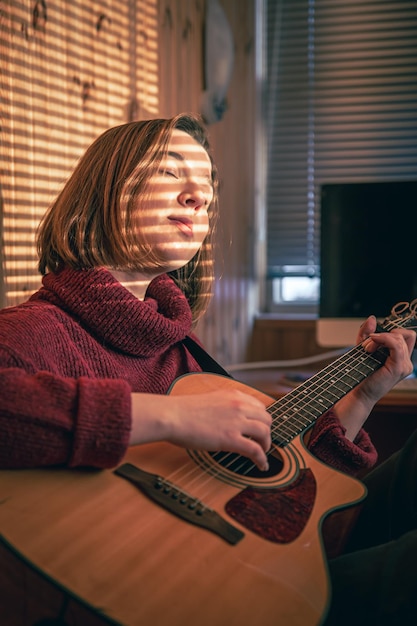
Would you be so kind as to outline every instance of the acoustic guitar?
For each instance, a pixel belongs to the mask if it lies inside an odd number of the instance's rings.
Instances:
[[[326,466],[308,452],[303,438],[315,421],[348,392],[383,365],[388,353],[382,348],[369,355],[359,344],[277,401],[226,376],[204,373],[184,375],[173,384],[170,394],[192,394],[235,387],[262,400],[273,418],[269,471],[261,474],[248,460],[235,454],[189,450],[165,443],[147,444],[131,448],[120,466],[113,471],[50,469],[0,471],[0,530],[4,542],[56,584],[118,624],[129,626],[260,626],[313,626],[323,622],[331,597],[322,532],[323,521],[330,512],[355,505],[365,497],[366,490],[362,483]],[[382,330],[415,325],[417,301],[399,307],[380,325]]]

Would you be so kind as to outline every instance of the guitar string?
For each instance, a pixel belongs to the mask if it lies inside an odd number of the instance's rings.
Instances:
[[[281,413],[278,417],[282,420],[289,420],[277,423],[274,432],[281,428],[283,434],[292,434],[291,426],[296,425],[296,432],[307,427],[326,410],[327,410],[345,394],[352,390],[358,384],[363,380],[366,375],[358,377],[354,375],[355,371],[351,369],[358,365],[366,365],[366,361],[373,361],[376,365],[381,365],[380,361],[367,357],[364,361],[362,353],[347,363],[347,367],[341,372],[343,376],[343,380],[336,381],[327,379],[328,373],[332,376],[336,370],[333,368],[323,373],[322,376],[314,380],[310,379],[303,385],[296,388],[299,396],[302,394],[314,393],[314,397],[307,399],[315,401],[313,406],[306,402],[307,395],[296,402],[291,402],[292,398],[283,397],[283,402],[279,403],[277,409]],[[301,409],[305,408],[305,413],[310,414],[311,418],[306,419],[296,413]],[[369,373],[373,373],[376,367],[368,367]],[[285,409],[290,409],[290,413],[285,416]],[[333,392],[333,388],[341,393],[336,394]],[[314,406],[318,407],[319,411],[314,410]],[[341,387],[340,383],[344,384],[345,388]],[[329,396],[333,396],[329,402]]]
[[[187,486],[187,490],[196,486],[196,481],[200,482],[199,488],[204,490],[205,486],[211,486],[215,479],[222,476],[222,470],[210,464],[210,472],[202,474],[201,467],[197,465],[192,458],[186,464],[176,470],[169,478],[170,481],[188,481]],[[246,457],[229,453],[218,452],[213,454],[212,458],[216,462],[216,457],[223,456],[221,467],[230,471],[235,463],[233,471],[242,477],[246,476],[255,468],[255,464]],[[289,430],[287,434],[290,435],[290,439],[303,430],[328,409],[320,407],[320,414],[313,414],[313,419],[308,421],[307,423],[301,422],[301,428],[297,428],[296,432]],[[358,363],[362,362],[364,356],[369,357],[363,349],[359,355],[353,354],[349,363],[352,367]],[[337,371],[337,366],[333,364],[332,368],[328,367],[320,373],[324,378],[329,369]],[[273,416],[276,409],[277,402],[266,408]],[[313,384],[309,394],[313,392],[316,394],[319,388]],[[299,388],[295,388],[289,395],[299,392]],[[208,494],[200,492],[200,498],[204,498]],[[288,400],[282,405],[284,406],[292,403]],[[306,399],[304,396],[301,403],[306,404]],[[236,460],[237,458],[240,465],[236,466]],[[271,430],[276,431],[277,425]],[[338,396],[335,401],[337,401],[342,396]],[[277,426],[282,429],[282,423]],[[206,478],[201,484],[202,477]],[[306,383],[312,382],[310,378]],[[349,390],[354,387],[348,386]],[[228,456],[230,460],[226,463]],[[267,454],[270,455],[273,449]],[[282,409],[281,405],[278,409]],[[200,504],[203,504],[200,499]]]
[[[381,362],[373,357],[373,353],[367,353],[359,343],[351,350],[340,357],[335,361],[297,387],[291,392],[282,397],[281,400],[290,399],[295,390],[305,390],[307,386],[311,386],[313,391],[317,391],[321,389],[322,385],[317,385],[315,381],[320,381],[323,383],[328,383],[328,373],[337,375],[338,380],[330,380],[333,386],[340,391],[342,395],[353,389],[353,387],[369,375],[369,373],[373,373],[377,369],[371,363],[382,365]],[[357,368],[358,364],[367,367],[367,372],[361,372],[362,376],[355,377],[357,370],[348,369],[344,366],[350,366],[350,368]],[[353,385],[346,382],[346,378],[352,379]],[[279,399],[276,404],[280,403],[280,410],[284,404]],[[347,389],[338,387],[343,382]],[[335,395],[336,399],[340,399],[341,395]],[[331,387],[326,390],[331,392]],[[340,379],[340,373],[344,375]],[[342,362],[343,368],[339,367]]]
[[[284,408],[303,406],[308,409],[309,404],[305,402],[310,399],[308,394],[324,392],[329,393],[329,387],[325,388],[328,373],[340,375],[339,364],[347,359],[351,368],[366,364],[366,361],[373,361],[377,367],[382,366],[381,362],[373,357],[373,353],[366,353],[360,343],[350,351],[284,396],[279,400],[266,407],[272,416],[273,422],[271,433],[275,434],[280,430],[290,429],[286,433],[290,440],[311,425],[325,412],[347,393],[368,376],[364,372],[358,381],[352,374],[350,369],[343,371],[343,376],[349,376],[354,382],[353,386],[346,383],[347,389],[337,387],[343,380],[331,381],[334,388],[341,392],[341,395],[335,395],[335,400],[328,406],[320,407],[320,413],[311,412],[311,417],[305,422],[299,420],[298,414],[289,416],[286,421],[278,424],[278,420],[282,417],[282,412]],[[201,473],[201,468],[192,457],[184,465],[171,474],[169,478],[171,482],[178,481],[188,481],[187,489],[192,490],[197,481],[201,483],[201,478],[206,477],[200,486],[200,490],[216,484],[218,477],[222,477],[223,472],[214,465],[210,465],[209,472]],[[234,473],[238,473],[246,466],[244,473],[238,476],[246,476],[257,466],[243,455],[237,455],[233,453],[215,452],[210,457],[216,462],[216,456],[223,456],[221,467],[230,471],[232,465],[236,463],[236,459],[240,459],[242,465],[233,469]],[[400,325],[393,320],[386,322],[384,330],[389,331]],[[194,500],[204,507],[204,501],[209,491],[200,494],[200,498]],[[306,394],[295,405],[291,403],[294,396],[300,396]],[[298,426],[295,431],[291,430],[291,424],[294,420]],[[377,369],[369,366],[370,374]],[[274,452],[272,447],[267,456]],[[316,381],[320,381],[321,385],[316,385]],[[229,455],[230,460],[224,465]],[[412,315],[406,318],[411,319]],[[276,414],[279,409],[280,414]]]
[[[301,428],[299,428],[295,431],[290,430],[288,433],[290,440],[297,434],[311,424],[322,414],[329,408],[325,407],[320,407],[320,412],[317,414],[312,413],[312,418],[305,422],[300,423]],[[338,361],[345,359],[346,354],[345,354],[333,364],[329,366],[315,376],[312,385],[310,380],[305,382],[310,384],[315,394],[321,388],[314,385],[319,376],[325,378],[328,369],[337,371],[337,367]],[[371,353],[366,353],[363,349],[355,357],[355,351],[358,347],[357,345],[353,350],[353,355],[348,352],[349,356],[353,356],[353,359],[350,365],[355,367],[358,363],[363,364],[364,362],[364,355],[366,359],[373,358]],[[241,459],[241,466],[235,467],[233,471],[239,473],[245,465],[249,465],[241,475],[247,475],[256,466],[246,458],[242,456]],[[224,456],[221,467],[230,470],[232,463],[236,463],[236,459],[240,456],[230,453],[230,460],[225,466],[224,462],[228,455],[228,453],[225,457],[223,452],[213,453],[212,459],[216,460],[215,456]],[[192,476],[194,469],[196,472],[196,478],[201,478],[200,468],[195,466],[195,462],[187,464],[192,468],[188,471],[188,476]],[[211,473],[207,475],[207,482],[218,476],[221,476],[222,472],[210,466]],[[272,416],[276,410],[277,403],[273,403],[270,407],[267,407]],[[281,423],[273,426],[273,431],[277,431],[278,428],[282,430],[284,425]],[[353,377],[354,385],[347,385],[348,391],[349,391],[359,382]],[[336,398],[335,402],[347,392],[345,388],[341,390],[343,392],[341,396],[335,396]],[[279,410],[289,403],[289,398],[285,403],[280,405]],[[399,325],[393,322],[391,328]],[[377,365],[381,365],[380,361],[376,361]],[[374,368],[370,368],[371,372],[376,370]],[[305,396],[302,400],[305,406]],[[294,392],[290,392],[287,396],[291,395]],[[387,330],[390,328],[387,325]],[[285,428],[287,426],[284,422]]]
[[[295,436],[303,431],[339,400],[342,396],[353,388],[359,382],[356,378],[351,377],[355,384],[347,384],[342,393],[337,395],[333,394],[332,402],[328,402],[329,387],[324,388],[322,384],[326,383],[326,379],[324,378],[321,386],[310,379],[285,396],[278,401],[273,403],[268,409],[273,418],[273,425],[271,429],[272,438],[275,445],[279,445],[279,443],[289,443]],[[353,366],[357,363],[362,363],[362,356],[351,361],[350,365]],[[297,414],[300,406],[308,416],[307,421],[304,416]],[[244,458],[240,467],[235,469],[240,471],[244,465],[251,462]],[[308,410],[312,401],[319,410]],[[254,469],[254,463],[247,468],[246,473],[248,473]],[[293,398],[298,396],[304,395],[301,399],[294,403]],[[324,399],[327,401],[322,403],[322,399],[320,395],[324,390],[325,394]],[[278,442],[276,437],[277,433],[281,433],[280,442]],[[267,455],[269,456],[273,453],[275,448],[273,446]],[[285,412],[286,408],[290,410],[286,416]],[[369,369],[374,372],[374,367]],[[231,463],[236,463],[235,459]],[[291,398],[287,397],[289,394]]]
[[[374,353],[366,353],[361,344],[357,345],[348,353],[339,358],[335,363],[331,364],[303,384],[295,389],[307,395],[308,387],[315,393],[319,392],[324,393],[324,400],[329,400],[328,395],[334,395],[334,401],[323,403],[323,407],[320,406],[321,396],[318,400],[320,412],[309,411],[311,416],[306,422],[303,417],[298,418],[298,414],[289,416],[288,423],[282,421],[278,423],[278,419],[282,419],[282,410],[289,407],[298,412],[300,405],[308,414],[310,405],[305,402],[306,395],[295,405],[291,405],[291,392],[285,396],[273,406],[278,408],[280,413],[273,428],[274,433],[290,428],[287,433],[291,438],[310,425],[336,402],[363,380],[371,373],[375,372],[382,364],[379,359],[375,359]],[[344,361],[347,355],[352,358],[348,365],[356,368],[360,365],[365,367],[367,371],[361,372],[362,376],[356,377],[357,370],[343,369],[341,379],[339,364]],[[328,384],[327,376],[329,371],[337,374],[337,378],[330,381],[333,386],[323,386]],[[385,330],[390,330],[400,325],[397,321],[387,322]],[[413,315],[408,315],[401,325],[415,319]],[[293,423],[297,425],[296,431],[290,430]],[[333,389],[339,391],[341,394],[334,394]],[[321,386],[315,383],[321,379]],[[353,385],[346,380],[351,378]]]
[[[347,355],[353,357],[349,365],[354,368],[359,364],[367,366],[367,362],[373,362],[377,367],[368,367],[368,372],[363,374],[359,380],[353,376],[351,371],[343,371],[345,379],[347,376],[353,380],[354,384],[347,384],[346,381],[335,381],[339,384],[333,384],[334,388],[342,393],[339,395],[333,394],[335,400],[325,406],[320,406],[319,413],[311,412],[311,417],[307,422],[303,421],[298,422],[299,426],[295,431],[290,429],[287,433],[289,441],[309,426],[340,399],[344,395],[350,391],[365,378],[371,373],[375,372],[383,363],[373,357],[373,353],[367,353],[360,343],[349,352],[343,355],[333,363],[288,394],[267,408],[273,417],[277,410],[277,404],[279,412],[278,419],[282,418],[282,409],[289,405],[291,406],[292,394],[296,391],[307,394],[306,386],[310,386],[312,391],[316,394],[322,389],[314,383],[321,377],[324,385],[327,381],[326,376],[329,370],[333,373],[340,375],[339,363],[345,360]],[[402,319],[400,324],[398,320],[385,320],[385,326],[384,330],[389,331],[396,327],[403,326],[410,320],[415,320],[415,311],[417,304],[417,298],[413,303],[414,307],[411,313]],[[290,428],[293,421],[297,422],[298,416],[291,415],[287,423],[283,422],[277,423],[277,418],[275,415],[275,426],[273,423],[272,432],[274,434],[280,430],[286,430],[288,423]],[[308,409],[307,397],[306,394],[298,403]],[[340,388],[340,382],[344,383],[347,388]],[[248,472],[252,471],[255,466],[253,463]],[[325,391],[328,393],[332,390],[326,387]],[[274,452],[272,448],[268,455]]]

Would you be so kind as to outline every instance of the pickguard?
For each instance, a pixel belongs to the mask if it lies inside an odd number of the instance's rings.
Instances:
[[[228,501],[225,508],[229,516],[233,518],[241,525],[265,539],[277,543],[285,544],[295,540],[301,533],[309,519],[315,502],[317,487],[315,478],[312,471],[308,468],[300,470],[298,475],[294,482],[284,487],[276,488],[260,488],[249,486]]]

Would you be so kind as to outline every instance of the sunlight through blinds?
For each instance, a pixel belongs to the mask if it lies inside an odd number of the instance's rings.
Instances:
[[[34,240],[36,228],[48,205],[58,192],[80,156],[95,137],[107,128],[131,120],[158,115],[157,0],[75,1],[70,3],[62,0],[29,2],[29,0],[2,2],[0,6],[0,75],[1,131],[0,209],[2,233],[3,287],[1,305],[13,305],[26,299],[40,284]]]

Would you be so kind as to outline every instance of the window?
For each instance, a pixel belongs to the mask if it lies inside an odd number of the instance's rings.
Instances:
[[[300,312],[317,310],[320,275],[320,186],[326,183],[417,179],[417,3],[409,0],[358,0],[347,3],[341,0],[267,0],[266,21],[266,51],[267,77],[264,101],[264,116],[268,140],[266,196],[267,200],[267,277],[269,310]]]

